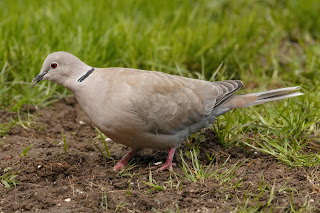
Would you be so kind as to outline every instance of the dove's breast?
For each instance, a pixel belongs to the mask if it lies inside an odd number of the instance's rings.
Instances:
[[[82,87],[76,91],[73,91],[75,96],[82,108],[93,123],[107,136],[116,142],[134,148],[171,148],[179,146],[182,140],[186,138],[189,134],[188,129],[180,131],[175,134],[161,134],[147,124],[145,120],[141,119],[134,110],[130,98],[134,88],[113,75],[112,76],[102,75],[98,77],[92,74],[92,78],[87,78],[83,83]]]

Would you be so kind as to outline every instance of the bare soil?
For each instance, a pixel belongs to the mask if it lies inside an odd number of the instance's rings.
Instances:
[[[201,143],[199,159],[202,165],[210,164],[207,155],[215,155],[214,167],[219,168],[226,162],[223,172],[236,164],[241,165],[234,173],[234,178],[224,183],[219,178],[211,178],[194,184],[184,176],[181,159],[178,151],[174,159],[176,165],[174,169],[175,174],[168,171],[157,172],[155,162],[165,162],[168,150],[144,150],[135,157],[133,168],[121,174],[113,172],[112,167],[129,149],[113,142],[108,142],[110,152],[115,161],[105,159],[90,141],[96,143],[103,149],[103,145],[94,127],[73,98],[62,100],[47,108],[37,110],[33,107],[27,107],[32,115],[29,127],[13,126],[6,135],[0,137],[0,177],[5,169],[9,167],[18,172],[16,180],[20,182],[18,186],[7,189],[0,184],[0,212],[142,212],[163,212],[169,210],[184,212],[230,212],[236,209],[240,210],[244,206],[251,207],[259,205],[256,210],[269,210],[275,212],[286,212],[312,204],[314,213],[320,210],[319,191],[309,178],[314,168],[291,168],[281,163],[273,157],[256,151],[248,147],[223,147],[217,139],[212,130],[204,130],[205,141]],[[17,113],[0,110],[0,123],[10,123],[11,119],[18,119]],[[152,177],[162,188],[151,190],[153,186],[148,185],[151,170]],[[33,144],[26,156],[19,157],[23,150]],[[64,150],[62,131],[68,144],[67,154]],[[274,197],[268,207],[268,202],[272,196],[272,187],[274,187]],[[184,144],[181,148],[182,152],[186,152],[188,145]],[[191,165],[190,159],[184,158]],[[262,191],[268,191],[260,196]]]

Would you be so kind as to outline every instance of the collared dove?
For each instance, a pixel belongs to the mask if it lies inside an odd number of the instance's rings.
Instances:
[[[57,83],[71,90],[84,111],[91,120],[101,131],[115,142],[123,144],[131,148],[130,152],[123,157],[113,168],[116,172],[125,167],[138,150],[142,148],[169,149],[167,160],[160,170],[168,169],[172,170],[172,161],[175,151],[188,136],[207,127],[215,121],[217,117],[233,109],[247,107],[301,95],[298,91],[300,87],[290,87],[255,93],[240,95],[235,95],[236,91],[244,86],[241,80],[231,80],[211,82],[172,75],[160,72],[125,68],[96,68],[89,66],[73,55],[67,52],[54,52],[45,59],[40,73],[32,81],[33,86],[43,79]]]

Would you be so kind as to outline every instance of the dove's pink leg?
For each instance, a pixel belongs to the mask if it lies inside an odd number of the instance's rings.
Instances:
[[[119,162],[115,165],[113,169],[114,171],[118,171],[126,167],[130,160],[137,154],[137,150],[135,150],[131,149]]]
[[[161,171],[166,169],[170,169],[168,170],[173,171],[172,163],[175,152],[175,148],[171,148],[169,151],[168,156],[166,162],[160,169]]]

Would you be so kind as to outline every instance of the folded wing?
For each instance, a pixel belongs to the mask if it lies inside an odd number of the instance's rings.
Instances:
[[[186,78],[178,76],[174,76],[158,72],[153,72],[141,71],[139,76],[131,76],[128,83],[131,88],[129,97],[132,105],[132,109],[136,114],[150,129],[154,134],[174,134],[195,124],[202,121],[205,117],[210,115],[214,108],[224,103],[232,97],[236,91],[240,89],[243,85],[241,81],[231,81],[211,82]]]

